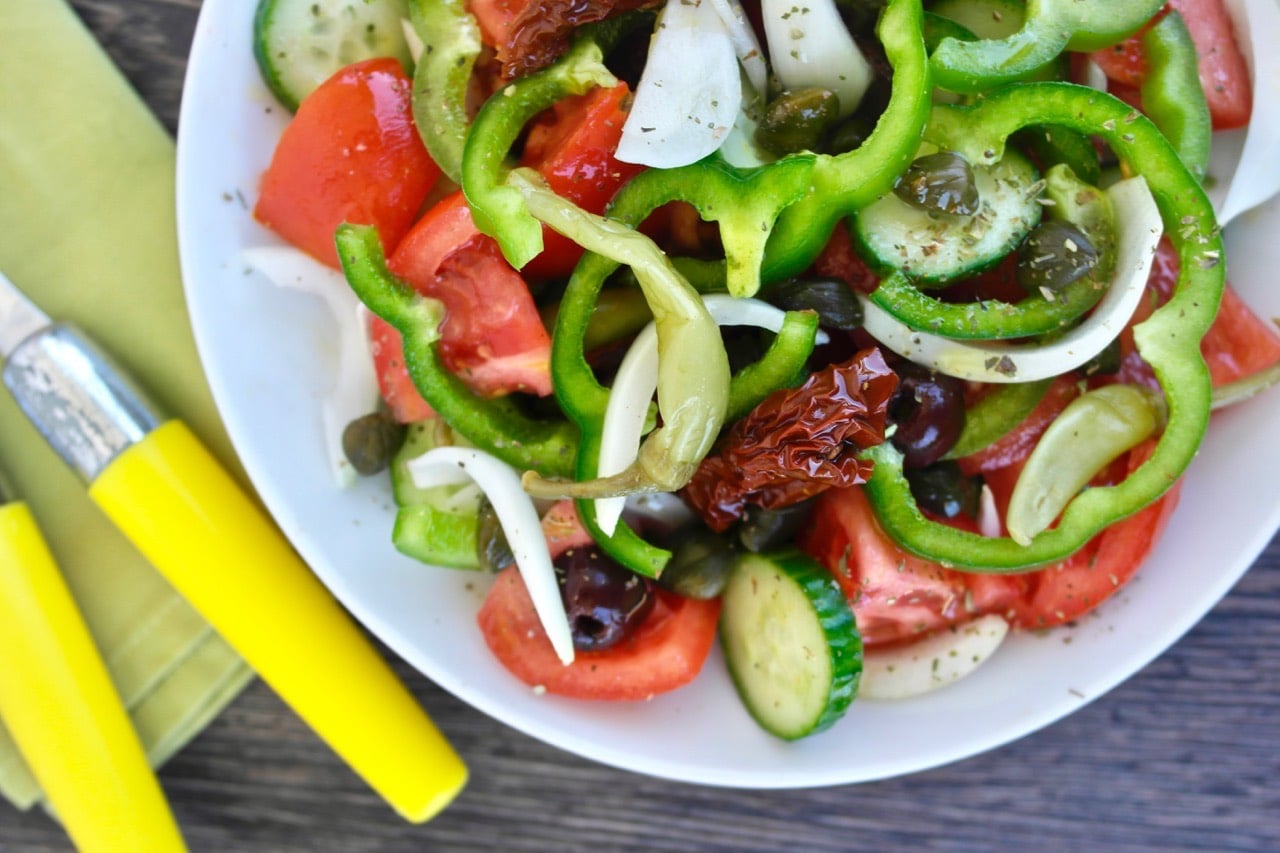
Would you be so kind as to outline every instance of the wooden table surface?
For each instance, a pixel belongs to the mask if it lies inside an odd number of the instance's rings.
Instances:
[[[1046,729],[996,751],[911,777],[855,786],[807,790],[740,792],[657,780],[598,765],[530,739],[472,710],[397,661],[397,668],[468,762],[473,773],[469,787],[445,813],[424,827],[402,823],[258,682],[161,771],[161,780],[192,849],[202,851],[396,851],[448,849],[636,849],[821,850],[926,848],[1280,850],[1280,538],[1226,598],[1177,645],[1123,686]],[[74,7],[171,131],[176,127],[186,57],[200,0],[73,0]],[[64,850],[70,847],[58,826],[41,812],[23,814],[0,803],[0,850]]]

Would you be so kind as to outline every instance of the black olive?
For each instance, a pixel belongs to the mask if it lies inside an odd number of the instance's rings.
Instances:
[[[496,572],[516,562],[513,554],[497,515],[488,499],[482,499],[477,512],[477,525],[476,548],[477,556],[481,569]]]
[[[569,549],[554,560],[561,593],[570,625],[575,648],[583,651],[607,649],[626,639],[643,621],[653,607],[653,598],[648,580],[629,571],[592,546]]]
[[[974,215],[980,210],[980,199],[972,169],[966,159],[958,153],[945,151],[920,157],[912,162],[894,186],[895,195],[908,204],[921,209],[956,215]]]
[[[1040,294],[1050,298],[1068,285],[1091,273],[1098,265],[1098,251],[1079,229],[1067,222],[1059,220],[1046,220],[1034,229],[1019,248],[1016,272],[1017,280],[1024,289],[1033,294]]]
[[[838,330],[849,331],[859,328],[863,320],[862,308],[851,287],[846,283],[836,279],[795,277],[778,283],[770,287],[764,295],[765,299],[777,307],[790,311],[811,310],[818,312],[821,326]]]
[[[403,444],[407,430],[405,425],[399,423],[387,412],[374,412],[360,417],[350,422],[343,430],[342,445],[344,454],[357,473],[363,476],[370,476],[386,469],[395,454]]]
[[[905,467],[922,467],[938,460],[955,444],[964,425],[964,388],[959,379],[930,371],[908,361],[894,367],[901,381],[888,406],[889,421],[896,425],[891,441],[904,454]]]
[[[920,468],[908,469],[905,473],[913,495],[921,508],[944,518],[953,518],[962,514],[975,518],[979,511],[981,491],[981,478],[966,476],[954,461],[942,461]]]
[[[732,540],[702,528],[685,532],[680,541],[673,549],[672,556],[659,578],[660,585],[684,597],[704,600],[718,597],[723,590],[737,553]]]
[[[777,157],[803,150],[816,150],[827,131],[836,121],[839,111],[839,99],[835,93],[826,89],[814,87],[783,91],[768,103],[755,133],[755,142]]]
[[[1106,347],[1081,367],[1082,372],[1088,377],[1100,375],[1114,375],[1120,372],[1122,364],[1122,352],[1119,338],[1117,337],[1110,342]]]
[[[765,509],[758,507],[748,507],[738,528],[738,537],[743,547],[754,553],[771,550],[793,539],[808,518],[811,507],[810,500],[788,506],[774,509]]]

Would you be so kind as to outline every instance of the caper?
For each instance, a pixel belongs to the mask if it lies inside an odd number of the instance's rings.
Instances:
[[[810,500],[792,505],[773,509],[765,509],[758,507],[748,507],[744,515],[744,519],[738,528],[738,537],[741,544],[750,551],[757,553],[775,548],[793,539],[807,520],[811,506]]]
[[[755,142],[774,155],[781,156],[797,151],[817,149],[824,135],[837,119],[839,111],[839,99],[835,93],[827,89],[812,87],[783,91],[767,105],[755,133]]]
[[[921,508],[944,518],[953,518],[961,514],[976,518],[979,510],[981,490],[980,478],[966,476],[954,461],[942,461],[921,468],[907,469],[905,473],[913,495]]]
[[[789,311],[812,310],[818,313],[821,325],[828,328],[847,331],[859,328],[863,320],[862,308],[851,287],[845,282],[832,278],[812,278],[796,277],[774,284],[764,295],[767,301],[778,307]]]
[[[894,194],[904,202],[920,209],[956,215],[974,215],[980,210],[980,199],[971,166],[963,156],[955,152],[943,151],[920,157],[912,162],[894,186]]]
[[[391,459],[403,443],[406,433],[406,427],[398,422],[388,413],[379,411],[362,416],[350,422],[344,429],[342,436],[343,453],[354,469],[362,476],[369,476],[386,469]]]
[[[674,548],[671,556],[659,579],[660,585],[684,597],[705,600],[718,597],[723,590],[737,553],[731,540],[704,528],[688,532]]]
[[[481,499],[477,512],[476,553],[481,569],[496,572],[514,563],[515,559],[496,512],[487,499]]]
[[[1044,221],[1034,229],[1019,248],[1016,272],[1017,281],[1030,293],[1042,295],[1050,299],[1068,285],[1091,273],[1098,266],[1098,253],[1094,246],[1080,230],[1068,222],[1052,219]]]

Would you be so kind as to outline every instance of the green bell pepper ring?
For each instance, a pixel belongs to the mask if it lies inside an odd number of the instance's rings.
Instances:
[[[535,477],[526,479],[526,489],[537,497],[608,497],[647,491],[674,491],[684,486],[712,445],[724,421],[729,398],[730,373],[728,359],[715,322],[697,292],[679,276],[665,254],[647,236],[626,226],[589,213],[552,192],[538,174],[527,169],[511,171],[509,183],[520,192],[533,216],[593,252],[606,254],[632,267],[654,318],[659,346],[658,403],[663,422],[642,444],[636,462],[621,474],[585,482],[554,483]]]
[[[436,412],[470,442],[517,468],[536,470],[548,476],[570,476],[577,449],[576,429],[568,421],[547,422],[530,419],[506,398],[481,399],[443,365],[435,347],[444,310],[440,301],[423,297],[388,271],[377,231],[373,227],[344,224],[337,229],[335,240],[343,271],[354,292],[369,309],[395,327],[402,335],[406,366],[415,386]]]
[[[825,246],[837,222],[890,191],[896,179],[915,157],[932,106],[930,77],[922,33],[922,13],[920,0],[889,0],[876,28],[893,72],[890,100],[869,137],[857,149],[838,155],[818,155],[813,165],[807,193],[779,215],[767,244],[761,272],[762,281],[775,282],[798,274],[808,267]]]
[[[904,273],[896,272],[884,278],[870,297],[873,302],[912,328],[953,338],[988,340],[1022,338],[1062,331],[1099,302],[1114,269],[1116,233],[1113,210],[1105,193],[1077,179],[1066,165],[1058,165],[1049,169],[1044,178],[1044,192],[1047,215],[1077,226],[1098,252],[1098,264],[1091,273],[1071,283],[1050,298],[1040,294],[1032,294],[1016,303],[990,299],[973,302],[947,302],[922,292]]]
[[[412,26],[425,46],[414,71],[412,107],[415,126],[433,160],[454,183],[461,182],[463,149],[471,122],[466,106],[473,68],[482,48],[479,27],[462,0],[409,0],[408,9]]]
[[[977,572],[1016,572],[1064,558],[1085,544],[1094,534],[1156,500],[1179,478],[1196,453],[1210,417],[1211,384],[1198,344],[1215,317],[1223,287],[1222,242],[1212,207],[1200,186],[1156,126],[1111,95],[1066,83],[1034,83],[999,88],[971,107],[954,111],[960,152],[976,164],[1000,158],[1006,138],[1028,124],[1060,124],[1103,137],[1126,165],[1143,175],[1161,213],[1167,235],[1180,257],[1180,274],[1169,301],[1133,329],[1137,350],[1154,371],[1168,405],[1168,419],[1150,458],[1118,485],[1086,489],[1068,504],[1055,528],[1042,532],[1024,546],[1008,538],[986,538],[931,521],[920,512],[902,471],[902,455],[888,442],[864,452],[876,465],[865,490],[886,533],[907,550],[945,565],[962,566]]]
[[[1210,112],[1199,76],[1196,46],[1180,13],[1172,9],[1159,22],[1144,33],[1141,42],[1149,71],[1140,88],[1143,110],[1168,138],[1191,173],[1199,180],[1203,179],[1209,164],[1212,129]]]
[[[1148,21],[1163,6],[1163,0],[1028,0],[1023,26],[1019,31],[1005,38],[964,41],[954,38],[944,38],[929,58],[935,84],[952,91],[970,93],[985,91],[998,85],[1026,79],[1065,50],[1090,52],[1101,49],[1124,39]]]
[[[504,183],[508,172],[508,154],[529,121],[564,98],[583,94],[597,86],[612,87],[618,82],[604,65],[601,48],[593,41],[584,39],[576,42],[566,54],[549,67],[510,83],[490,97],[479,111],[467,135],[462,164],[462,187],[477,227],[497,241],[507,261],[516,269],[520,269],[543,250],[542,224],[529,211],[520,190]]]
[[[765,353],[758,361],[745,367],[731,378],[729,399],[725,423],[731,423],[746,415],[774,391],[797,386],[805,378],[807,362],[814,349],[820,318],[815,311],[786,311],[782,325]]]

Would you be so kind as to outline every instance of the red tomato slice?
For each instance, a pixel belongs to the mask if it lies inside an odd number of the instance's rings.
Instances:
[[[1217,316],[1200,344],[1215,387],[1244,378],[1280,363],[1280,335],[1274,323],[1267,322],[1253,312],[1228,284],[1224,291]],[[1167,240],[1161,240],[1148,283],[1149,298],[1142,301],[1121,337],[1122,366],[1116,381],[1157,387],[1150,368],[1136,351],[1133,341],[1132,327],[1149,317],[1156,307],[1168,299],[1178,276],[1179,264],[1175,250]]]
[[[694,601],[657,589],[654,608],[633,635],[619,645],[604,651],[577,652],[574,663],[566,667],[559,661],[550,645],[517,569],[513,565],[499,573],[476,617],[488,647],[503,665],[525,684],[545,687],[548,693],[574,698],[621,701],[646,699],[687,684],[699,673],[715,641],[719,612],[719,601]],[[561,502],[545,515],[542,524],[552,555],[592,541],[579,522],[571,502]]]
[[[687,684],[699,673],[715,641],[719,610],[719,601],[696,601],[658,590],[656,603],[643,625],[626,641],[606,651],[578,652],[573,663],[565,667],[556,656],[537,618],[526,588],[515,566],[500,572],[476,617],[488,646],[504,667],[526,684],[544,687],[548,693],[572,698],[621,701],[644,700]]]
[[[550,340],[524,279],[504,261],[496,242],[476,229],[462,192],[457,190],[432,208],[406,235],[388,261],[389,269],[423,294],[441,300],[447,309],[438,350],[446,367],[460,376],[475,392],[490,396],[518,390],[546,396],[551,390],[549,367]]]
[[[421,395],[410,378],[405,366],[401,335],[393,326],[375,315],[371,320],[370,331],[371,353],[381,396],[390,410],[393,417],[400,423],[410,423],[435,416],[435,412]]]
[[[1162,533],[1177,503],[1181,486],[1179,480],[1164,496],[1136,514],[1106,529],[1070,558],[1046,568],[1018,577],[1026,591],[1004,613],[1014,627],[1034,629],[1051,627],[1075,620],[1086,614],[1112,595],[1132,577],[1144,562]],[[1128,470],[1133,470],[1149,457],[1155,443],[1149,442],[1129,454]],[[1006,500],[1015,478],[1002,487],[988,478],[988,484],[1003,492]]]
[[[639,165],[624,163],[613,158],[627,115],[625,105],[630,99],[630,91],[625,82],[611,88],[597,88],[581,96],[562,101],[553,111],[553,120],[537,123],[530,131],[522,157],[523,164],[537,168],[552,190],[590,212],[600,214],[622,185],[644,168]],[[543,226],[544,250],[521,270],[531,278],[563,278],[570,274],[583,253],[582,248],[568,238]]]
[[[340,70],[305,99],[278,142],[271,163],[262,178],[259,198],[254,212],[257,219],[296,246],[336,269],[339,265],[333,238],[336,227],[344,222],[376,226],[385,250],[392,250],[412,224],[429,190],[440,175],[412,123],[411,83],[395,59],[371,59]]]
[[[1199,77],[1209,108],[1214,129],[1220,130],[1241,127],[1248,123],[1252,105],[1251,85],[1247,66],[1235,37],[1234,27],[1222,0],[1171,0],[1164,9],[1176,9],[1184,19],[1197,49]],[[1091,54],[1091,58],[1104,72],[1108,78],[1128,90],[1139,87],[1146,76],[1146,60],[1141,50],[1141,32],[1112,47]]]
[[[831,571],[851,603],[864,644],[873,645],[896,642],[963,621],[986,612],[1000,612],[1012,604],[1021,589],[1010,578],[962,574],[903,551],[883,533],[861,487],[828,490],[818,500],[808,525],[800,537],[799,546]]]

